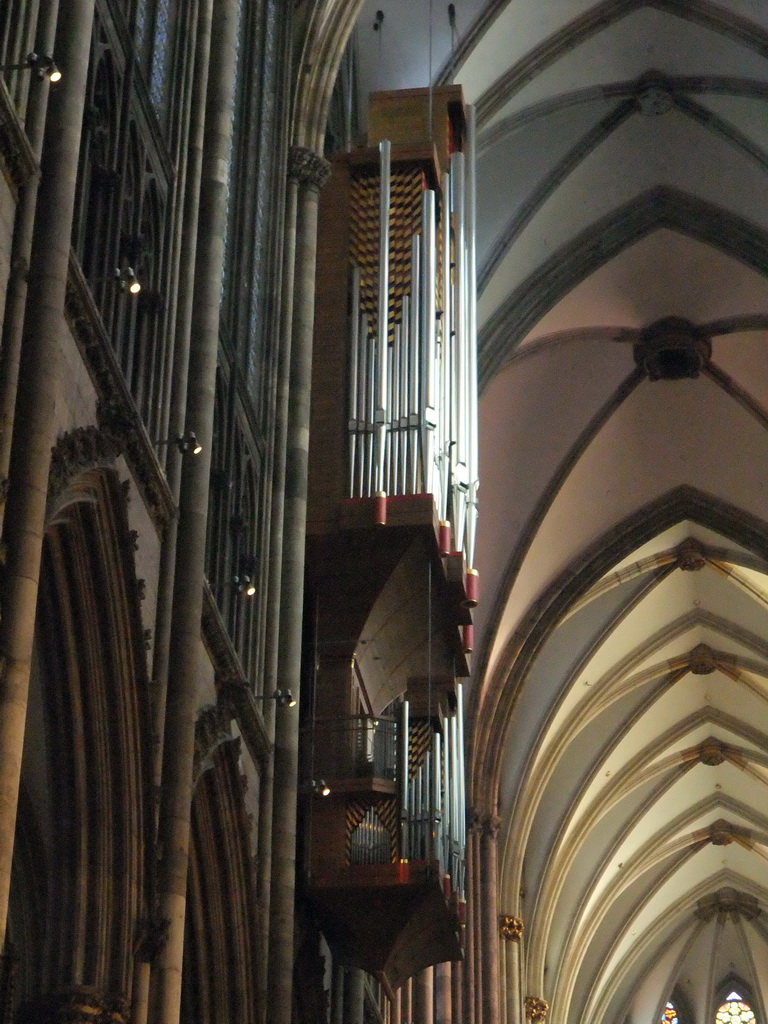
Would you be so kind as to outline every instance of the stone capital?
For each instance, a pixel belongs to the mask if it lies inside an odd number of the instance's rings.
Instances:
[[[498,836],[501,825],[501,818],[496,815],[489,815],[482,822],[483,835],[494,842],[498,839]]]
[[[522,937],[524,926],[522,919],[509,915],[502,914],[499,918],[499,928],[501,937],[507,941],[520,941]]]
[[[528,996],[525,999],[525,1010],[526,1018],[536,1024],[542,1024],[547,1018],[549,1007],[548,1001],[540,997]]]
[[[317,154],[313,150],[299,146],[292,146],[289,151],[288,158],[288,179],[296,182],[299,186],[319,193],[326,183],[331,172],[331,166],[327,160]]]
[[[478,810],[470,807],[467,812],[467,830],[468,834],[477,836],[481,834],[483,827],[483,821],[481,812]]]

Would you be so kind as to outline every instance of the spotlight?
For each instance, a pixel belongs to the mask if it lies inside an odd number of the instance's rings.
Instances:
[[[255,584],[249,575],[237,575],[233,577],[233,583],[238,593],[242,594],[248,597],[254,596],[256,592],[256,586]]]
[[[277,688],[272,695],[254,695],[254,699],[259,700],[275,700],[278,707],[294,707],[297,702],[289,689],[283,689]]]
[[[136,276],[134,269],[127,265],[124,269],[116,268],[114,274],[115,279],[118,281],[122,290],[126,290],[133,295],[138,295],[141,290],[141,284]]]
[[[31,52],[23,63],[0,66],[0,72],[16,70],[33,70],[39,78],[48,77],[49,81],[53,83],[60,81],[62,76],[61,72],[50,55],[38,55],[37,53]]]
[[[314,793],[323,797],[330,796],[331,790],[327,783],[323,779],[313,780],[311,786]]]
[[[183,434],[176,437],[172,437],[165,439],[155,440],[153,443],[158,446],[162,446],[171,444],[175,444],[179,451],[183,455],[187,454],[198,455],[202,451],[202,447],[193,431],[188,431]]]
[[[187,431],[186,433],[176,438],[175,441],[181,455],[189,453],[195,455],[202,453],[202,447],[193,431]]]
[[[274,696],[279,707],[295,707],[297,702],[289,689],[276,689]]]

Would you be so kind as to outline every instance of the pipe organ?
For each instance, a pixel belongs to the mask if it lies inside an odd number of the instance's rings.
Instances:
[[[341,957],[377,976],[390,992],[427,965],[460,958],[463,925],[465,821],[462,677],[468,676],[477,581],[473,566],[477,518],[477,417],[474,210],[474,116],[455,85],[438,89],[376,94],[371,99],[368,146],[332,158],[333,173],[320,199],[308,510],[307,591],[315,608],[305,627],[313,711],[304,748],[304,776],[326,781],[332,792],[323,798],[310,786],[305,805],[304,865],[308,890],[329,940]]]

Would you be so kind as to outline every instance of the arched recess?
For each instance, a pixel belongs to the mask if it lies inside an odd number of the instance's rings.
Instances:
[[[150,887],[153,851],[150,841],[152,816],[150,695],[140,608],[140,585],[135,576],[133,537],[128,525],[126,495],[114,467],[115,452],[97,430],[83,429],[64,436],[53,453],[49,515],[43,546],[33,668],[22,771],[22,799],[14,861],[15,882],[9,931],[23,963],[24,997],[46,1014],[49,1001],[60,1007],[63,993],[87,987],[97,1004],[118,1022],[126,1019],[132,990],[134,953],[139,932],[150,918]],[[29,944],[23,918],[36,909],[42,938],[39,948]],[[38,835],[38,847],[30,848],[32,835]]]
[[[345,47],[363,6],[363,0],[305,0],[297,5],[296,19],[301,28],[302,45],[295,61],[295,68],[298,75],[292,134],[293,143],[322,153],[328,110],[337,74]]]
[[[218,745],[207,761],[196,787],[192,808],[192,847],[189,872],[182,991],[182,1019],[190,1024],[228,1024],[232,1021],[253,1024],[261,1018],[257,988],[259,965],[265,955],[258,940],[256,896],[248,822],[239,763],[240,740],[229,740]]]
[[[761,273],[768,267],[768,234],[739,216],[680,190],[661,186],[648,190],[606,216],[559,249],[519,285],[485,323],[479,335],[478,369],[480,387],[487,385],[504,364],[516,347],[543,316],[578,284],[628,246],[658,228],[666,227],[708,244]]]

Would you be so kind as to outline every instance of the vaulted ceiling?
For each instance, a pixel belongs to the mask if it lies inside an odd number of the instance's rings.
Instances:
[[[763,1022],[768,1008],[768,137],[768,4],[761,0],[458,0],[454,27],[442,1],[370,0],[356,30],[363,89],[424,86],[430,79],[460,82],[479,112],[478,227],[481,401],[481,515],[477,554],[483,589],[473,691],[475,800],[493,792],[502,821],[500,909],[524,919],[527,992],[548,999],[556,1024],[652,1024],[672,993],[687,1008],[689,1024],[710,1022],[726,990],[741,986]],[[636,363],[635,348],[651,325],[671,316],[707,348],[697,377],[653,380]]]

